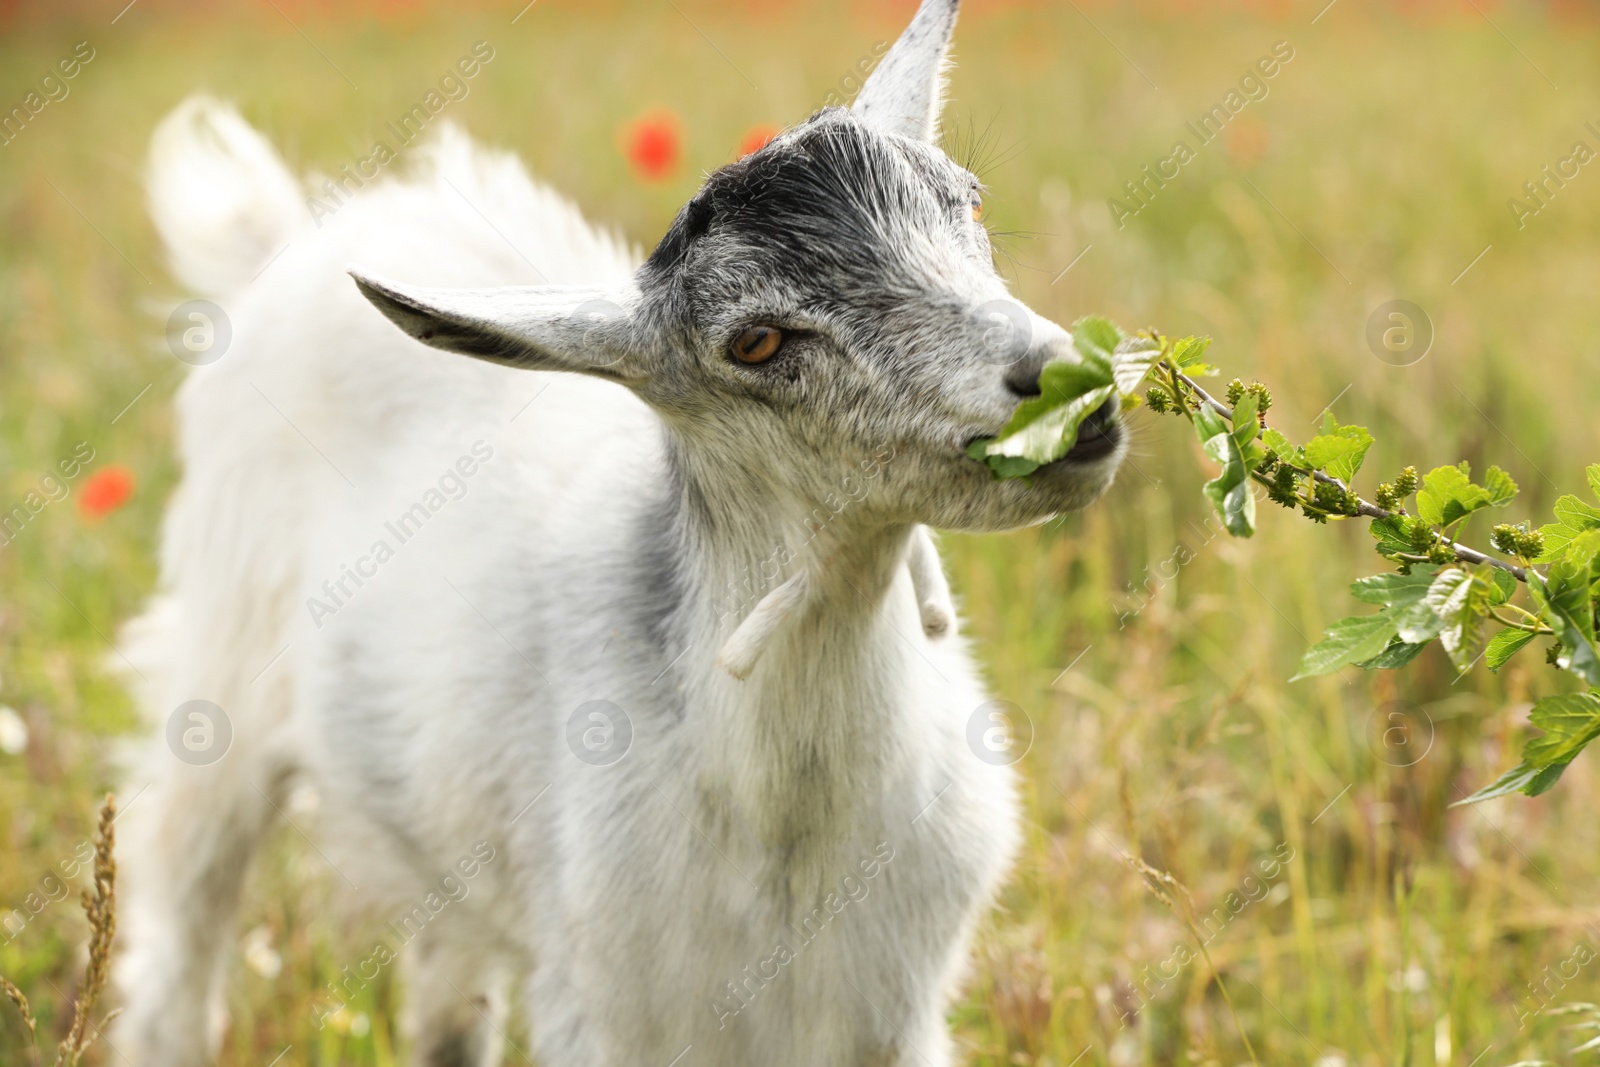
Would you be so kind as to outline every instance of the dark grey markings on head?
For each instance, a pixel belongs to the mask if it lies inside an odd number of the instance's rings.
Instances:
[[[699,238],[721,239],[759,257],[749,265],[777,276],[804,279],[841,271],[875,270],[893,249],[891,238],[908,227],[941,225],[966,205],[970,175],[933,149],[874,132],[840,109],[829,109],[751,155],[712,174],[700,192],[685,206],[648,262],[648,269],[658,276],[686,265]]]
[[[712,174],[700,192],[684,207],[640,274],[641,285],[680,329],[732,328],[722,317],[730,307],[851,324],[854,345],[872,345],[893,313],[937,291],[928,264],[931,246],[943,240],[953,249],[966,240],[966,251],[993,272],[982,230],[970,224],[970,191],[975,179],[932,146],[876,132],[841,109],[828,109],[753,154]],[[793,374],[780,355],[757,372],[779,378]]]

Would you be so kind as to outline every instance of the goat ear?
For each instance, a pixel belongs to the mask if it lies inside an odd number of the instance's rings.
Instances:
[[[911,23],[866,82],[853,105],[852,112],[867,123],[884,132],[931,141],[937,137],[939,117],[942,112],[946,58],[954,28],[960,0],[923,0]]]
[[[477,289],[424,288],[400,285],[356,269],[348,270],[363,295],[407,334],[426,344],[498,364],[524,369],[586,373],[637,387],[649,377],[644,345],[638,343],[636,320],[628,306],[635,303],[633,291],[567,286],[516,287]]]

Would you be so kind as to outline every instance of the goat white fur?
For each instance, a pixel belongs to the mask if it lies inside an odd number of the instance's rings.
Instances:
[[[593,301],[640,319],[639,256],[504,157],[445,127],[411,178],[375,184],[313,229],[296,182],[264,139],[227,107],[196,97],[163,122],[153,142],[150,206],[181,281],[224,302],[235,339],[221,360],[193,369],[176,400],[183,477],[165,520],[160,594],[128,630],[124,648],[144,678],[140,699],[159,726],[186,700],[212,700],[231,722],[231,748],[206,766],[179,760],[158,737],[130,772],[123,829],[123,1013],[113,1040],[135,1067],[196,1067],[210,1060],[223,1027],[220,986],[237,898],[251,856],[302,782],[321,796],[316,839],[332,878],[407,932],[406,1024],[420,1065],[497,1063],[508,978],[521,981],[539,1062],[557,1067],[947,1065],[952,1053],[942,1015],[963,966],[966,943],[1017,842],[1011,770],[974,756],[967,723],[988,699],[960,634],[926,522],[983,529],[1031,522],[1090,500],[1109,480],[1119,454],[1004,486],[959,453],[961,441],[1002,424],[1015,402],[992,363],[967,356],[975,337],[934,321],[903,386],[865,362],[849,408],[812,386],[810,414],[853,442],[861,420],[901,447],[862,500],[804,536],[818,498],[856,456],[826,435],[786,445],[766,404],[715,396],[719,418],[694,420],[641,384],[652,369],[637,352],[578,366]],[[929,145],[956,0],[927,0],[850,115],[821,117],[808,137],[842,137],[915,176],[949,164]],[[345,276],[359,262],[369,297],[418,336],[471,327],[532,339],[531,372],[434,351],[399,333]],[[1005,289],[967,243],[917,277],[938,278],[940,308],[977,306]],[[781,547],[794,563],[755,606],[729,597]],[[890,407],[943,390],[925,417],[940,445]],[[733,366],[727,380],[775,398],[791,385]],[[679,349],[671,374],[724,374],[714,344],[700,365]],[[697,439],[747,418],[731,443]],[[1061,329],[1034,316],[1037,335],[1059,344]],[[442,878],[463,888],[437,909]]]

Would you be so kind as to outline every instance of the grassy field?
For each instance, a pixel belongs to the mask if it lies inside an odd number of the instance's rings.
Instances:
[[[1578,762],[1551,796],[1446,809],[1513,762],[1530,699],[1565,684],[1530,655],[1502,674],[1459,680],[1436,650],[1402,676],[1359,673],[1285,684],[1309,638],[1355,608],[1344,583],[1377,567],[1360,526],[1316,527],[1269,507],[1254,542],[1212,538],[1198,488],[1207,466],[1181,424],[1139,416],[1135,459],[1104,503],[1050,527],[1002,536],[945,538],[946,554],[996,692],[1026,709],[1037,733],[1025,769],[1027,851],[978,941],[971,980],[951,1019],[969,1064],[1247,1064],[1246,1033],[1260,1064],[1500,1067],[1525,1059],[1589,1063],[1564,1005],[1599,999],[1600,780],[1593,756]],[[1375,431],[1374,471],[1468,459],[1509,469],[1540,513],[1600,455],[1595,314],[1600,272],[1600,169],[1589,164],[1518,221],[1506,201],[1583,143],[1600,145],[1600,24],[1574,8],[1465,3],[1090,4],[972,0],[959,33],[949,134],[985,167],[991,221],[1020,298],[1063,322],[1085,313],[1216,337],[1215,362],[1274,387],[1278,424],[1304,434],[1324,407]],[[329,172],[368,155],[372,141],[481,39],[496,55],[447,114],[648,248],[705,171],[730,160],[751,128],[803,119],[905,22],[912,3],[541,0],[530,8],[256,4],[217,9],[112,0],[37,16],[0,3],[0,108],[9,109],[82,40],[95,56],[0,154],[0,511],[20,501],[82,441],[95,453],[85,472],[0,550],[0,700],[28,724],[28,745],[0,761],[0,969],[29,993],[53,1036],[80,965],[86,925],[52,873],[81,847],[136,714],[104,666],[117,627],[151,590],[161,507],[175,480],[169,400],[184,370],[162,341],[163,321],[185,296],[165,272],[142,202],[143,151],[155,121],[196,87],[233,98],[299,168]],[[334,909],[330,872],[288,832],[259,863],[241,925],[224,1064],[389,1065],[402,1056],[387,977],[335,1027],[314,1027],[314,994],[371,939]],[[1160,160],[1281,41],[1292,53],[1238,116],[1141,207],[1122,188]],[[1378,359],[1364,338],[1370,314],[1395,297],[1424,307],[1436,334],[1426,358],[1405,367]],[[660,110],[681,118],[682,160],[660,181],[642,180],[624,152],[629,124]],[[1125,858],[1169,872],[1193,893],[1207,953]],[[133,499],[100,519],[79,508],[84,481],[113,464],[134,473]],[[26,1063],[21,1025],[0,1003],[0,1064]]]

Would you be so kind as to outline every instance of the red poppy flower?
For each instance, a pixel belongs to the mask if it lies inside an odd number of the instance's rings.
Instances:
[[[78,502],[80,512],[87,517],[100,518],[118,509],[130,499],[134,492],[135,482],[133,473],[126,467],[113,464],[98,470],[84,483]]]
[[[682,140],[680,123],[676,115],[670,111],[660,110],[648,114],[635,121],[626,133],[624,151],[636,172],[643,180],[658,181],[667,177],[678,165],[681,155]]]
[[[751,128],[744,136],[739,147],[739,157],[743,157],[759,150],[775,138],[780,131],[774,126],[763,124]]]
[[[1269,139],[1267,127],[1261,120],[1253,116],[1245,115],[1233,121],[1225,130],[1225,144],[1229,155],[1236,162],[1246,166],[1253,166],[1263,158],[1268,147]]]

